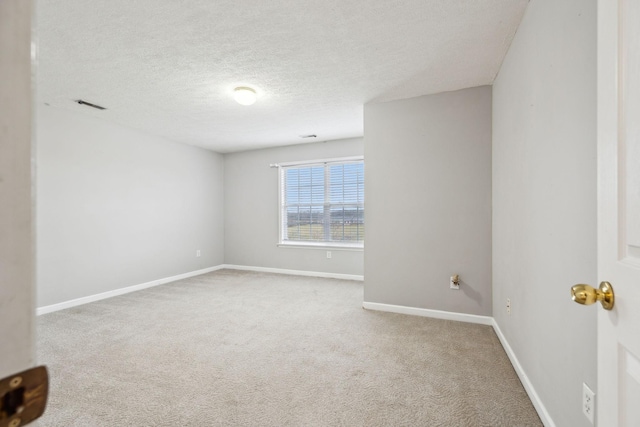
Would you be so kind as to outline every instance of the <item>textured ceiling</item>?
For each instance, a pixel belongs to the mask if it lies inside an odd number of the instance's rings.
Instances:
[[[75,110],[180,142],[225,152],[305,142],[299,135],[318,134],[317,141],[363,136],[363,103],[399,99],[492,83],[529,0],[214,0],[98,0],[38,0],[37,5],[37,24],[39,55],[37,74],[37,101],[60,109]],[[254,86],[260,95],[257,103],[250,107],[238,105],[231,96],[234,86]],[[103,112],[72,103],[79,98],[108,108]]]

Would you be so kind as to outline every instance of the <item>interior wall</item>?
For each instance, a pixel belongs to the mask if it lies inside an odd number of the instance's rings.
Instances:
[[[559,426],[590,426],[581,410],[581,394],[583,381],[596,391],[596,308],[580,306],[571,301],[569,288],[576,283],[596,284],[596,0],[532,0],[493,87],[493,267],[494,317],[555,424]],[[506,298],[511,299],[511,315],[506,315]]]
[[[223,156],[207,150],[176,143],[74,112],[40,106],[37,113],[37,244],[38,306],[44,306],[223,264]],[[201,257],[196,256],[196,250],[201,250]]]
[[[224,155],[225,167],[225,264],[285,269],[361,276],[363,272],[363,251],[331,249],[332,258],[327,260],[325,248],[304,248],[278,247],[279,233],[278,169],[270,168],[270,164],[289,162],[356,156],[363,154],[363,142],[361,138],[304,144],[232,153]]]
[[[0,4],[0,302],[0,378],[14,374],[32,366],[34,362],[34,274],[32,224],[32,177],[31,100],[31,23],[32,5],[30,1],[20,0],[2,0]]]
[[[367,232],[365,259],[365,301],[370,302],[490,316],[492,312],[491,281],[491,87],[486,86],[384,103],[364,105],[364,124],[366,166],[365,187]],[[458,273],[462,282],[459,290],[449,289],[449,277]]]

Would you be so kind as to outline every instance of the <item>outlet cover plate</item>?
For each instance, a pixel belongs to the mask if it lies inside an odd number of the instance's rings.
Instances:
[[[582,403],[582,410],[584,414],[589,420],[593,425],[594,423],[595,401],[595,395],[593,391],[583,382]]]

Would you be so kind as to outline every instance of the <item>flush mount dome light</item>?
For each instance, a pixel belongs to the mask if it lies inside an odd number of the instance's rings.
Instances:
[[[254,104],[257,98],[256,91],[251,88],[247,87],[238,87],[234,89],[234,98],[239,104],[244,105],[250,105]]]

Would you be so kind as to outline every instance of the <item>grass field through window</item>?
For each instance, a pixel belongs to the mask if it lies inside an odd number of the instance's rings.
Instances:
[[[287,227],[287,236],[286,240],[307,241],[324,241],[324,229],[323,224],[307,224]],[[364,224],[353,223],[351,224],[332,224],[330,232],[330,241],[350,241],[355,242],[364,240]]]

